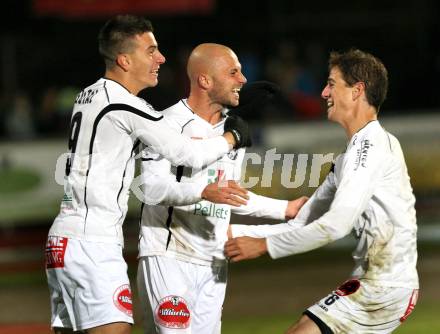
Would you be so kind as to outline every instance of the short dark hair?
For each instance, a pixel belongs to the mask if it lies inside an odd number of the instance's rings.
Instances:
[[[115,59],[119,53],[130,52],[134,46],[132,38],[137,35],[147,32],[153,32],[153,28],[150,21],[138,16],[130,15],[118,15],[112,19],[108,20],[101,29],[98,36],[99,52],[104,59],[107,68],[112,68],[115,64]]]
[[[353,86],[357,82],[364,82],[366,89],[366,97],[369,104],[375,107],[377,112],[384,101],[386,97],[388,89],[388,73],[383,63],[377,58],[371,54],[357,49],[351,49],[343,53],[335,52],[331,52],[329,60],[329,70],[336,66],[341,72],[343,78],[349,86]]]

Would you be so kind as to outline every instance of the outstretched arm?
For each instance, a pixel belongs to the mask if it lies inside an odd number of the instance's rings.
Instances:
[[[369,147],[362,150],[363,141],[359,139],[357,144],[352,147],[345,155],[341,168],[339,184],[328,211],[321,216],[304,226],[282,233],[269,236],[264,240],[267,250],[272,258],[276,258],[306,252],[328,244],[345,236],[351,231],[355,223],[366,208],[382,176],[384,168],[388,161],[380,146],[371,140]],[[232,239],[227,244],[232,259],[239,260],[255,257],[261,248],[262,240],[257,241],[244,239],[240,241]],[[359,152],[363,153],[362,160],[359,159]],[[312,212],[310,217],[314,216]]]
[[[290,213],[292,215],[299,209],[294,219],[292,219],[285,223],[275,224],[255,225],[231,224],[229,228],[229,238],[235,237],[246,236],[261,238],[290,231],[299,227],[302,227],[324,214],[330,207],[331,201],[333,200],[336,189],[334,182],[334,177],[333,173],[330,173],[321,185],[309,199],[302,197],[288,203],[292,205]],[[252,195],[247,206],[251,205]],[[244,210],[247,208],[245,207],[237,209],[240,210]],[[289,210],[289,206],[286,206],[286,211]]]
[[[247,259],[251,259],[259,257],[267,252],[267,247],[266,240],[267,239],[263,238],[241,237],[239,238],[231,239],[226,242],[225,247],[225,255],[229,258],[231,262],[236,262]]]
[[[246,123],[242,120],[236,117],[228,122],[227,127],[225,122],[225,135],[201,140],[191,139],[179,133],[173,129],[166,117],[164,117],[151,109],[151,117],[145,118],[137,115],[125,114],[125,121],[118,123],[127,128],[129,132],[135,138],[139,138],[142,142],[150,147],[156,152],[168,159],[175,166],[182,165],[196,168],[200,168],[217,160],[233,148],[251,146],[250,133]],[[114,121],[118,122],[117,117]]]
[[[180,177],[176,174],[171,173],[171,163],[160,155],[147,148],[142,153],[141,175],[142,199],[146,204],[155,205],[157,204],[171,206],[182,206],[196,203],[203,199],[216,203],[227,204],[234,206],[245,205],[248,198],[247,190],[242,188],[234,181],[223,181],[209,184],[197,182],[180,182]],[[183,168],[181,165],[180,169],[183,174]]]
[[[289,201],[276,199],[256,194],[250,191],[248,192],[249,200],[247,205],[232,209],[232,213],[239,215],[248,215],[256,217],[277,219],[281,220],[294,218],[297,214],[299,210],[304,204],[308,198],[304,196],[294,200]]]

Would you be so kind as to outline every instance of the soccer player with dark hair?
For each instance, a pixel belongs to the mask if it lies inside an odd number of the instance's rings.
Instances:
[[[49,231],[46,249],[46,269],[51,299],[52,323],[55,333],[70,333],[74,331],[86,331],[93,334],[129,334],[133,322],[131,293],[126,264],[122,256],[123,240],[122,224],[126,215],[130,184],[133,178],[135,153],[141,142],[165,156],[176,164],[199,168],[220,158],[234,147],[238,148],[249,144],[249,134],[246,124],[238,119],[231,120],[225,127],[225,134],[205,140],[192,140],[173,130],[163,115],[157,112],[144,100],[136,96],[141,89],[157,86],[160,66],[165,62],[165,57],[160,52],[150,22],[138,16],[124,15],[110,20],[104,25],[99,34],[99,50],[105,61],[106,69],[104,77],[79,93],[74,104],[68,145],[71,153],[66,163],[64,193],[60,211]],[[236,186],[232,188],[225,187],[223,194],[245,195],[245,190]]]
[[[288,334],[351,333],[361,334],[374,333],[391,333],[410,315],[417,301],[419,282],[416,268],[417,256],[416,238],[417,232],[415,201],[402,150],[398,140],[381,126],[377,118],[379,110],[387,94],[388,76],[386,68],[379,59],[368,53],[356,49],[341,53],[334,52],[330,54],[329,67],[330,74],[321,95],[327,102],[328,119],[341,125],[347,136],[347,146],[345,152],[337,157],[328,176],[300,211],[295,219],[284,224],[256,226],[231,225],[233,238],[226,243],[225,252],[233,262],[256,257],[268,252],[273,259],[309,251],[321,247],[352,233],[358,241],[353,254],[355,267],[347,282],[306,310],[300,321],[287,330]]]

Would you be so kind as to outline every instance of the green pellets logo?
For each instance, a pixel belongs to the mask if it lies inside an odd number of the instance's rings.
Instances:
[[[226,219],[228,216],[229,210],[223,207],[223,205],[216,205],[216,204],[204,201],[195,204],[193,214],[195,215],[199,215],[209,217],[213,217],[222,219]]]

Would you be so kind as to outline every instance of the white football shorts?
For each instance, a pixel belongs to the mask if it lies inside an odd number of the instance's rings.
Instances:
[[[227,272],[227,264],[216,266],[205,266],[191,263],[164,256],[147,256],[139,259],[137,282],[144,320],[144,334],[221,334],[221,319],[222,307],[225,296]]]
[[[49,236],[46,245],[46,271],[49,288],[51,307],[51,327],[71,328],[75,330],[83,330],[114,322],[124,322],[133,324],[131,291],[127,271],[127,266],[123,258],[121,245],[105,243],[91,242],[68,238]]]
[[[418,289],[412,289],[393,287],[383,287],[369,284],[367,281],[353,279],[346,282],[326,297],[307,309],[306,314],[321,328],[322,333],[331,333],[382,334],[390,333],[398,327],[402,322],[406,320],[414,308],[417,302],[418,293]]]

